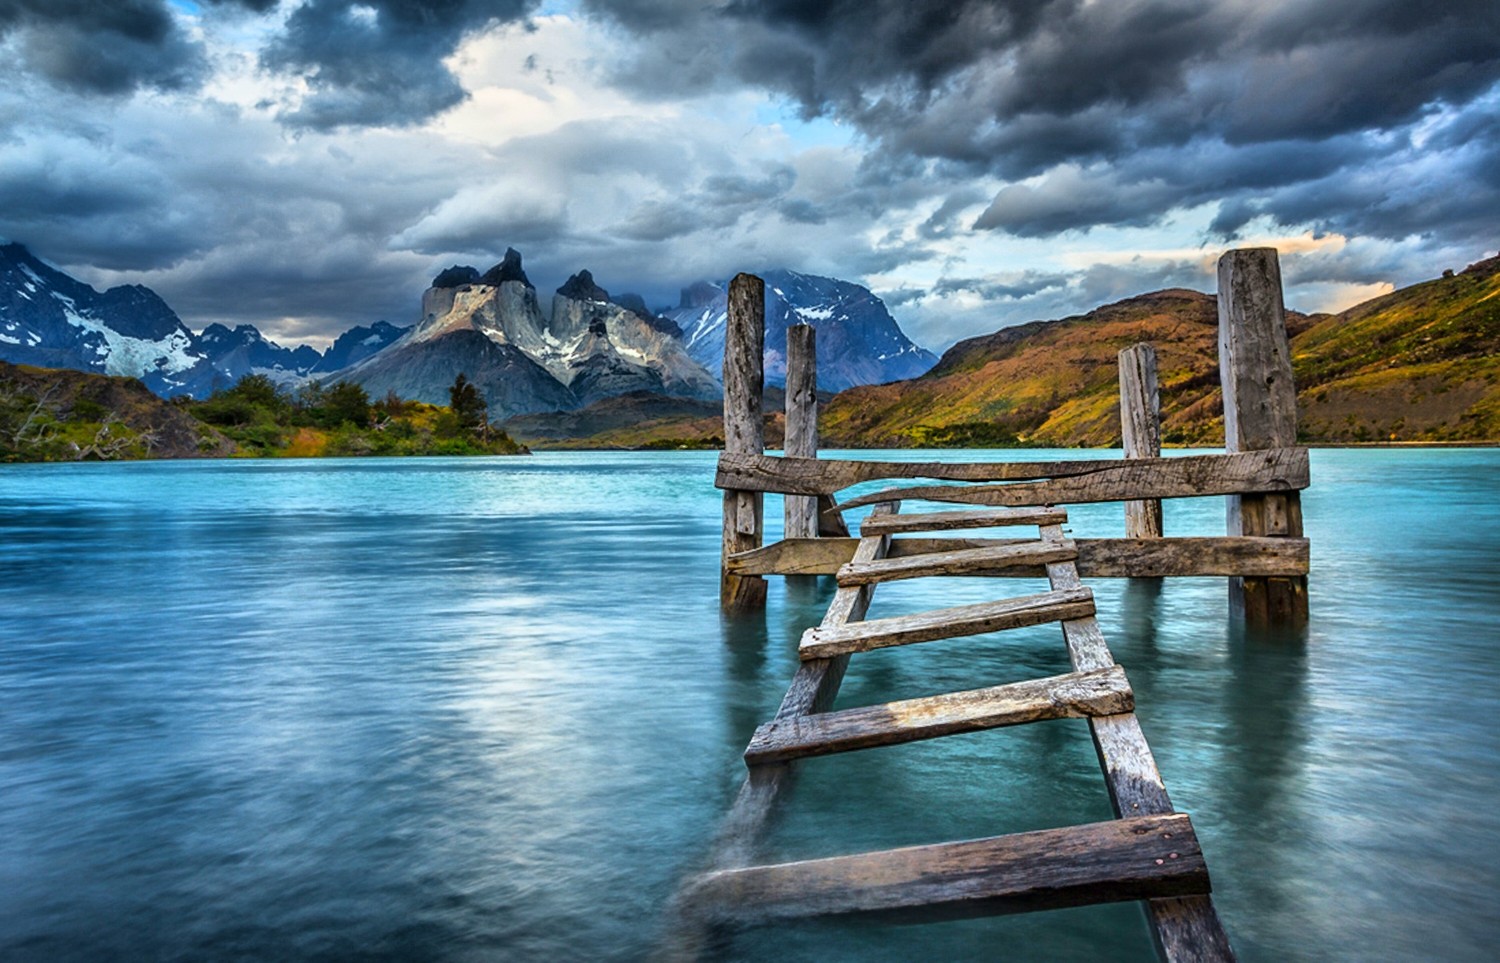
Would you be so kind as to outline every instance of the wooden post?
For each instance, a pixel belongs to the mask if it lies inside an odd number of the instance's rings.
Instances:
[[[1225,447],[1230,453],[1296,445],[1296,396],[1291,367],[1279,266],[1276,249],[1260,248],[1228,251],[1218,262],[1219,344],[1225,427]],[[1306,577],[1288,578],[1231,578],[1230,585],[1231,608],[1241,610],[1249,625],[1301,626],[1308,618]],[[1301,537],[1303,532],[1299,493],[1292,492],[1262,495],[1228,496],[1227,519],[1229,535],[1282,536]]]
[[[1151,344],[1141,343],[1121,351],[1118,356],[1123,452],[1125,458],[1154,458],[1160,455],[1159,399],[1156,354]],[[1163,536],[1162,506],[1160,500],[1134,500],[1125,502],[1126,518],[1126,537],[1131,538],[1159,538]]]
[[[757,454],[764,453],[763,386],[764,317],[764,283],[759,277],[741,273],[732,280],[729,290],[723,373],[724,399],[724,440],[726,453]],[[724,564],[731,554],[761,547],[763,534],[763,495],[759,492],[728,490],[724,491],[721,575],[721,607],[729,612],[763,607],[767,587],[763,577],[731,575]]]
[[[787,332],[787,371],[785,401],[785,431],[784,454],[790,457],[816,458],[818,446],[816,382],[816,331],[806,323],[789,326]],[[819,534],[817,496],[787,495],[784,499],[785,538],[814,538]]]

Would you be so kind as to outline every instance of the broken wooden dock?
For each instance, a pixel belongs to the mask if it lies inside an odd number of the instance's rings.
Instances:
[[[1103,637],[1086,577],[1228,576],[1232,611],[1257,624],[1298,624],[1306,618],[1308,554],[1297,494],[1309,484],[1308,452],[1295,446],[1294,400],[1275,252],[1262,249],[1227,253],[1220,265],[1221,360],[1228,411],[1226,454],[1159,458],[1155,358],[1148,345],[1121,352],[1125,460],[960,464],[817,459],[812,329],[789,334],[788,438],[796,431],[797,451],[780,458],[765,455],[762,440],[763,290],[758,279],[742,274],[732,284],[725,365],[725,446],[715,482],[725,493],[722,601],[729,612],[757,607],[765,598],[764,575],[832,575],[838,583],[825,617],[799,640],[800,665],[775,716],[755,731],[743,755],[748,771],[705,872],[684,884],[669,957],[694,958],[707,952],[715,930],[807,916],[868,916],[917,921],[1140,900],[1164,960],[1232,960],[1234,951],[1212,902],[1207,865],[1188,815],[1176,812],[1136,716],[1133,690]],[[798,763],[807,758],[1065,718],[1087,720],[1116,819],[1099,823],[786,863],[754,864],[758,844]],[[854,654],[943,641],[962,659],[964,638],[1049,623],[1060,624],[1071,673],[867,706],[834,709],[835,698]],[[896,616],[866,618],[876,589],[883,582],[956,576],[1045,577],[1049,591]],[[1160,499],[1228,495],[1230,533],[1222,538],[1163,538]],[[1069,538],[1066,504],[1125,502],[1127,539]],[[786,496],[786,539],[762,547],[763,495]],[[873,505],[854,538],[844,526],[843,511]],[[838,493],[852,485],[902,483],[838,501]],[[1003,528],[1012,538],[933,536]],[[903,513],[912,501],[971,507]]]

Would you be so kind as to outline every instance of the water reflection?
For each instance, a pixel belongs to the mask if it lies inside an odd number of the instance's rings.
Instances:
[[[0,957],[7,960],[186,959],[642,959],[654,944],[664,902],[704,854],[745,772],[739,756],[751,731],[773,713],[796,667],[799,632],[821,618],[833,586],[773,585],[763,615],[721,623],[717,605],[720,494],[711,487],[713,453],[586,454],[503,460],[0,467]],[[1500,577],[1500,452],[1316,452],[1304,510],[1313,547],[1312,618],[1305,640],[1231,633],[1223,580],[1170,579],[1162,586],[1095,580],[1102,627],[1138,694],[1141,722],[1179,808],[1192,814],[1214,875],[1217,902],[1243,959],[1490,960],[1500,935],[1492,904],[1500,891],[1500,661],[1492,587]],[[1111,815],[1085,724],[1068,720],[833,757],[807,766],[769,849],[790,858],[1085,822]],[[728,959],[1152,959],[1138,911],[1128,905],[918,927],[811,925],[735,941]],[[866,704],[1067,671],[1061,636],[1055,626],[862,656],[845,682],[842,705]],[[935,587],[882,587],[875,616],[976,601],[1036,587],[961,578]],[[1210,500],[1171,504],[1173,533],[1222,534],[1222,505]],[[1113,510],[1077,516],[1092,535],[1122,524]]]

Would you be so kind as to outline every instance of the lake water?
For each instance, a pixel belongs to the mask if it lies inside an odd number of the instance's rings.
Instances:
[[[753,728],[772,714],[795,667],[797,638],[825,609],[832,587],[773,584],[765,614],[725,622],[717,611],[719,495],[712,487],[713,453],[549,454],[517,459],[215,462],[0,467],[0,951],[5,960],[628,960],[646,957],[661,936],[664,904],[683,875],[696,868],[744,773],[739,756]],[[1102,627],[1136,689],[1140,718],[1178,808],[1192,814],[1214,879],[1217,905],[1243,960],[1492,960],[1500,941],[1500,601],[1500,450],[1316,450],[1304,509],[1314,554],[1306,641],[1246,637],[1227,620],[1224,580],[1171,580],[1164,587],[1094,580]],[[1111,812],[1084,723],[1067,720],[808,761],[766,855],[791,859],[1109,819]],[[747,932],[722,949],[724,958],[754,960],[1153,959],[1140,908],[1129,904],[915,927],[818,923]],[[864,704],[1067,671],[1060,633],[1054,626],[868,654],[854,659],[839,705]],[[949,579],[882,587],[872,617],[1038,590],[1027,580]],[[1167,503],[1167,534],[1222,534],[1222,498]],[[1123,534],[1119,505],[1073,509],[1071,530],[1084,537]],[[992,458],[1119,457],[1109,452],[998,452]]]

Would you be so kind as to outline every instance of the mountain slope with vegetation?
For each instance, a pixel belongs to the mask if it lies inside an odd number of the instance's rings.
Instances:
[[[1163,438],[1167,444],[1222,445],[1223,422],[1217,351],[1217,308],[1214,296],[1178,289],[1131,298],[1073,318],[1025,325],[956,344],[926,376],[907,382],[854,389],[840,394],[825,410],[821,420],[825,445],[855,447],[1115,445],[1119,443],[1117,352],[1137,342],[1151,342],[1158,356]],[[1497,257],[1364,303],[1336,315],[1287,314],[1294,377],[1299,391],[1299,438],[1311,443],[1474,441],[1500,440],[1500,261]]]
[[[177,406],[160,398],[137,379],[63,369],[51,369],[0,362],[0,462],[206,457],[229,455],[236,447],[225,435]]]
[[[302,457],[384,455],[483,455],[528,453],[526,448],[488,420],[487,405],[478,391],[460,374],[451,387],[448,407],[401,399],[393,394],[373,404],[361,386],[341,381],[326,389],[314,381],[290,393],[266,375],[253,374],[199,402],[182,396],[165,402],[137,379],[60,369],[33,368],[0,362],[0,462],[107,460],[212,457]]]
[[[1299,414],[1302,432],[1310,438],[1326,441],[1405,440],[1458,441],[1500,441],[1500,272],[1499,255],[1434,280],[1407,287],[1319,321],[1292,341],[1293,365],[1299,391]]]
[[[905,381],[851,388],[836,395],[820,411],[820,432],[826,448],[1066,446],[1119,445],[1117,353],[1136,342],[1152,343],[1158,356],[1164,442],[1169,445],[1223,445],[1223,423],[1217,349],[1217,305],[1214,295],[1171,288],[1120,301],[1071,318],[1023,324],[957,343],[925,375]],[[1299,434],[1305,442],[1500,442],[1500,256],[1364,303],[1336,315],[1286,314],[1299,400]],[[648,446],[686,439],[707,445],[721,434],[718,422],[695,416],[659,417],[629,433],[612,428],[587,433],[602,417],[579,424],[582,434],[538,438],[538,444],[578,447]]]

